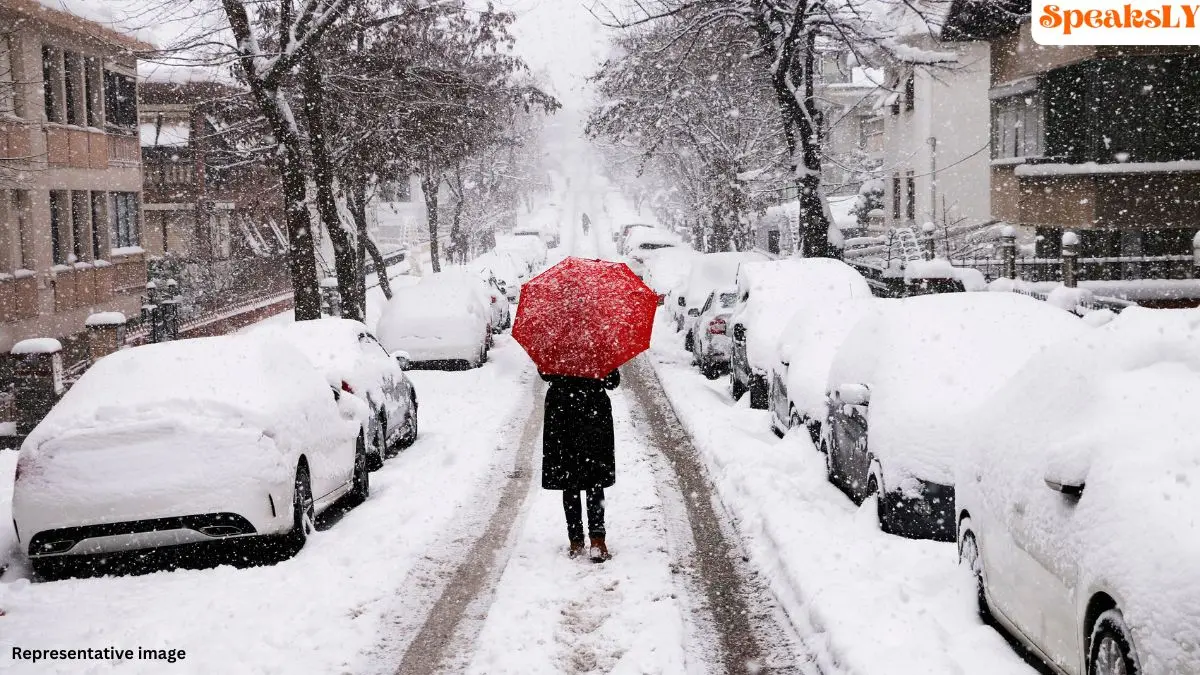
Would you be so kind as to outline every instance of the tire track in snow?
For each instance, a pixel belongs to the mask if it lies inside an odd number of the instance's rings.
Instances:
[[[395,672],[401,675],[424,675],[438,672],[469,608],[480,603],[485,604],[506,561],[517,521],[530,489],[532,455],[541,430],[544,407],[545,385],[539,379],[536,383],[532,409],[522,428],[513,467],[500,491],[499,501],[478,538],[473,542],[458,566],[454,570],[415,636],[406,648]]]
[[[795,655],[808,653],[801,640],[781,617],[781,611],[771,594],[749,569],[728,524],[730,519],[721,507],[695,449],[671,407],[652,368],[643,355],[623,369],[624,381],[639,405],[639,414],[650,441],[669,460],[686,508],[686,518],[696,550],[694,567],[685,568],[695,586],[702,590],[715,626],[725,673],[790,673],[819,674],[820,670],[810,656],[797,663]]]

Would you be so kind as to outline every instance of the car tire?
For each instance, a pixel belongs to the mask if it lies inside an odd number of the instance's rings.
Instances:
[[[882,482],[873,469],[868,479],[866,499],[870,499],[873,495],[876,499],[876,510],[877,520],[881,532],[891,534],[892,530],[889,524],[891,519],[891,515],[888,508],[886,495],[880,487]]]
[[[315,528],[315,507],[312,493],[310,476],[307,464],[302,462],[297,468],[295,477],[292,512],[293,516],[293,524],[292,529],[287,536],[288,548],[294,553],[302,549],[306,543],[308,537]]]
[[[368,464],[368,455],[364,438],[361,435],[356,443],[356,450],[354,460],[352,478],[352,487],[350,493],[350,499],[355,504],[360,504],[366,501],[370,493],[370,472]]]
[[[405,432],[398,446],[402,449],[410,447],[416,440],[418,436],[418,406],[415,396],[410,396],[409,407],[405,417]]]
[[[1141,675],[1142,671],[1133,645],[1131,633],[1123,618],[1122,613],[1116,609],[1110,609],[1100,614],[1093,625],[1089,643],[1087,669],[1087,675]]]
[[[704,377],[710,381],[718,379],[720,376],[719,368],[714,364],[704,360],[700,360],[700,370]]]
[[[985,582],[983,574],[982,554],[976,537],[971,526],[972,524],[970,518],[964,518],[960,524],[959,549],[959,564],[966,567],[971,573],[974,579],[976,590],[977,610],[980,617],[985,623],[990,624],[992,619],[990,610],[987,604]]]
[[[685,336],[684,341],[684,349],[690,352],[694,352],[694,336],[692,331],[688,331]]]
[[[750,394],[750,407],[753,409],[766,410],[769,402],[769,394],[765,378],[750,375],[749,384],[746,389]]]

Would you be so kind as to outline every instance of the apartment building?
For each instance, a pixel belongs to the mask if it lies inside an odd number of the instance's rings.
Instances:
[[[886,71],[887,92],[880,97],[878,108],[883,127],[882,174],[884,181],[884,226],[889,227],[917,227],[931,221],[940,228],[967,229],[991,220],[989,185],[989,45],[985,42],[943,42],[927,31],[905,37],[905,44],[921,57],[938,56],[934,64],[915,60],[890,64]]]
[[[1036,241],[1038,257],[1056,257],[1064,229],[1080,235],[1080,258],[1097,261],[1103,278],[1122,278],[1191,275],[1191,264],[1175,265],[1168,256],[1191,256],[1200,210],[1200,127],[1196,123],[1196,111],[1200,109],[1200,48],[1184,46],[1041,46],[1031,38],[1028,1],[1008,0],[984,3],[955,0],[943,34],[953,39],[989,41],[990,45],[990,86],[988,91],[991,127],[990,187],[992,215],[1020,227],[1027,238]],[[1145,258],[1162,258],[1160,266],[1143,264]]]
[[[102,26],[31,0],[0,0],[0,354],[7,353],[14,343],[30,337],[58,337],[64,344],[64,361],[68,367],[86,354],[85,342],[79,338],[89,314],[112,310],[138,315],[146,274],[141,215],[142,167],[137,131],[137,53],[153,47]]]

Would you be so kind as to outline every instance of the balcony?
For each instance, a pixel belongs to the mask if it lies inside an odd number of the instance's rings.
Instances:
[[[35,274],[27,272],[18,275],[0,274],[0,323],[8,323],[35,317],[38,313],[38,295],[37,280]]]
[[[142,292],[146,282],[146,264],[141,255],[125,256],[114,262],[98,261],[94,264],[80,263],[72,266],[60,265],[53,268],[52,284],[54,295],[54,312],[59,313],[108,302],[116,296]]]
[[[103,133],[92,131],[86,129],[52,124],[45,127],[48,164],[53,168],[103,169],[108,168],[109,157],[107,136]]]

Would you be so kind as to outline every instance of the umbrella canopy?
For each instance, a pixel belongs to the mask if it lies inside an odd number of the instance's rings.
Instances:
[[[600,378],[648,348],[658,296],[623,263],[569,257],[523,285],[512,333],[543,373]]]

